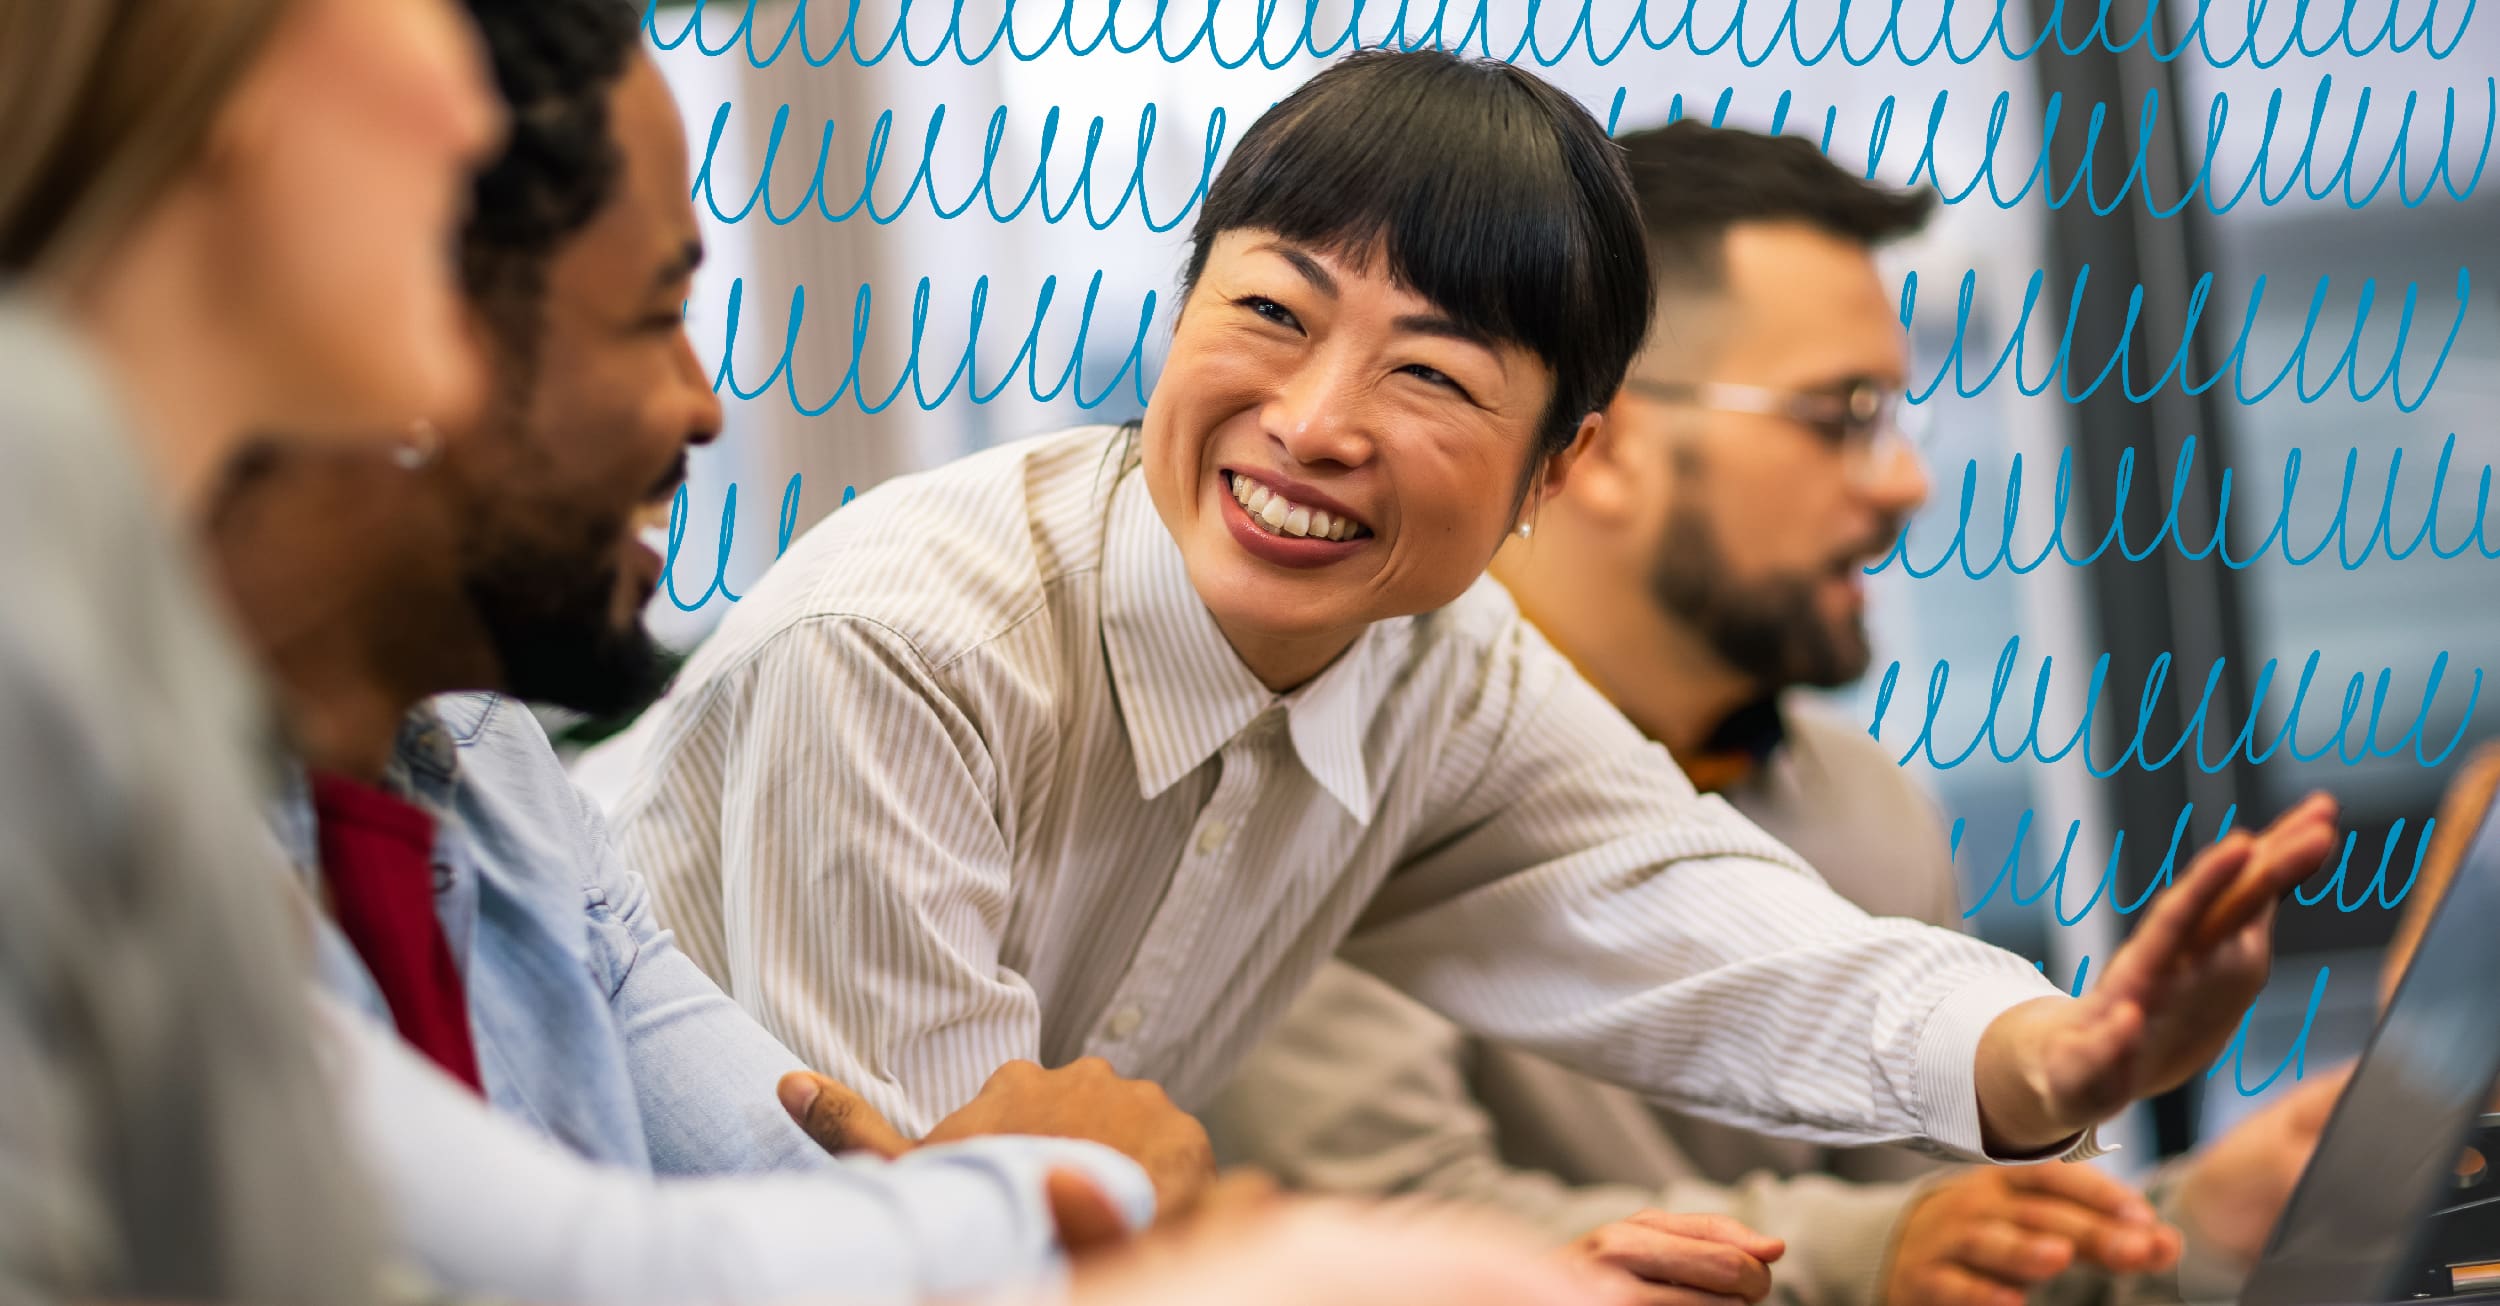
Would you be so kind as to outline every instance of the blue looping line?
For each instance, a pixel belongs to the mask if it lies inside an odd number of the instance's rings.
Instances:
[[[1171,0],[1110,0],[1096,26],[1080,31],[1070,0],[1008,0],[987,32],[966,31],[963,0],[942,0],[948,22],[937,34],[913,33],[913,0],[904,0],[888,29],[863,30],[859,0],[796,0],[778,34],[763,30],[756,0],[696,0],[687,16],[663,29],[658,0],[646,0],[643,29],[655,48],[673,51],[689,43],[707,57],[740,53],[753,68],[768,68],[794,48],[809,67],[822,68],[841,57],[868,68],[896,55],[917,68],[950,59],[969,67],[998,54],[1023,63],[1054,51],[1081,56],[1103,49],[1129,55],[1147,51],[1168,64],[1201,57],[1219,67],[1281,69],[1304,57],[1327,58],[1353,48],[1436,49],[1546,67],[1575,56],[1604,67],[1628,52],[1680,51],[1703,58],[1728,52],[1749,68],[1780,57],[1809,68],[1835,56],[1852,67],[1887,59],[1915,67],[1939,55],[1959,66],[1990,56],[2019,62],[2048,49],[2070,56],[2095,48],[2118,54],[2141,47],[2161,63],[2189,57],[2210,66],[2270,68],[2287,58],[2421,51],[2436,60],[2452,55],[2474,18],[2475,0],[2448,6],[2453,23],[2441,44],[2438,0],[2425,5],[2418,24],[2400,33],[2395,4],[2377,26],[2356,31],[2349,1],[2326,32],[2311,32],[2305,1],[2278,42],[2258,47],[2267,0],[2249,0],[2246,31],[2217,36],[2206,21],[2214,0],[2201,0],[2166,47],[2153,29],[2153,14],[2114,30],[2106,0],[2073,0],[2091,22],[2070,39],[2063,0],[2043,22],[2006,21],[2009,0],[1975,0],[1961,9],[1987,13],[1987,24],[1963,46],[1956,37],[1953,0],[1941,5],[1930,26],[1915,21],[1905,30],[1900,0],[1867,0],[1884,15],[1879,29],[1851,23],[1852,0],[1825,16],[1800,17],[1798,0],[1738,0],[1724,26],[1707,31],[1695,24],[1696,0],[1652,6],[1643,0],[1621,24],[1601,32],[1587,0],[1575,7],[1528,0],[1513,32],[1495,34],[1491,0],[1431,3],[1354,1],[1341,28],[1318,31],[1318,1],[1251,0],[1252,25],[1235,48],[1224,48],[1214,31],[1220,4],[1175,7]]]
[[[2184,130],[2183,139],[2202,138],[2193,169],[2174,195],[2154,196],[2147,161],[2168,129],[2158,92],[2146,91],[2137,133],[2114,184],[2098,162],[2100,137],[2112,127],[2110,106],[2096,101],[2078,116],[2059,94],[2045,104],[2036,137],[2012,132],[2017,113],[2013,92],[1998,91],[1986,100],[1985,149],[1975,164],[1957,164],[1950,91],[1931,97],[1908,184],[1932,188],[1945,205],[1982,204],[2008,210],[2035,199],[2054,211],[2079,201],[2103,217],[2133,204],[2154,218],[2170,218],[2195,205],[2218,217],[2253,199],[2259,207],[2337,200],[2356,211],[2389,194],[2410,210],[2440,197],[2461,204],[2475,195],[2500,128],[2500,78],[2486,77],[2468,87],[2462,120],[2457,87],[2440,90],[2437,151],[2415,140],[2424,91],[2407,89],[2390,139],[2363,150],[2375,91],[2363,85],[2353,97],[2351,127],[2339,148],[2320,132],[2338,114],[2333,76],[2320,75],[2305,115],[2285,116],[2283,88],[2267,92],[2262,135],[2237,179],[2214,172],[2230,116],[2230,94],[2208,96],[2201,132]],[[887,108],[868,121],[857,186],[828,179],[839,124],[828,118],[815,130],[812,155],[805,148],[805,124],[794,140],[789,103],[773,105],[753,180],[742,193],[726,193],[716,165],[736,104],[723,100],[712,115],[692,193],[715,220],[731,225],[758,216],[777,227],[805,220],[890,224],[920,205],[941,219],[1077,221],[1102,231],[1130,216],[1152,233],[1170,232],[1188,220],[1207,194],[1228,139],[1229,115],[1217,107],[1201,123],[1185,122],[1194,179],[1187,194],[1162,213],[1145,183],[1164,111],[1152,102],[1137,109],[1130,147],[1104,151],[1116,125],[1100,113],[1085,120],[1080,144],[1061,149],[1063,108],[1057,104],[1012,112],[1040,114],[1039,147],[1029,172],[1001,162],[1012,110],[996,105],[981,116],[979,164],[940,168],[950,107],[936,104],[921,123],[915,163],[911,145],[895,151],[896,114]],[[1876,109],[1862,151],[1833,156],[1844,166],[1874,178],[1894,151],[1898,97],[1885,96]],[[2061,178],[2052,167],[2052,143],[2080,132],[2079,162]],[[1783,130],[1797,109],[1792,92],[1782,91],[1772,107],[1772,129]],[[1735,104],[1732,87],[1709,102],[1708,121],[1723,124]],[[1831,154],[1839,111],[1829,106],[1821,114],[1820,146]],[[1608,112],[1608,131],[1618,129],[1627,89],[1618,87]],[[890,169],[907,168],[900,195],[882,201]],[[1686,118],[1689,107],[1680,92],[1669,101],[1668,120]],[[939,172],[970,179],[945,183]]]
[[[672,500],[661,577],[661,591],[679,611],[693,612],[707,605],[715,594],[732,604],[743,598],[729,589],[726,580],[734,545],[739,487],[734,483],[725,488],[720,514],[712,575],[704,592],[689,603],[677,588],[676,573],[682,542],[691,520],[687,485],[680,484]],[[777,521],[776,561],[787,552],[797,527],[801,498],[802,474],[792,474],[786,483]],[[849,504],[857,495],[857,487],[846,485],[836,507]]]
[[[2398,510],[2405,452],[2400,446],[2388,452],[2386,480],[2374,511],[2366,501],[2356,502],[2355,483],[2362,453],[2347,447],[2331,505],[2299,497],[2305,452],[2295,445],[2282,455],[2279,505],[2254,542],[2232,539],[2230,508],[2236,471],[2226,466],[2216,475],[2211,534],[2192,544],[2178,520],[2194,475],[2195,436],[2184,438],[2170,480],[2169,503],[2148,541],[2129,540],[2125,523],[2134,474],[2135,448],[2121,449],[2105,501],[2107,525],[2087,550],[2077,551],[2069,530],[2088,533],[2069,512],[2074,492],[2074,450],[2060,451],[2051,496],[2044,512],[2049,538],[2026,560],[2011,556],[2024,498],[2024,462],[2019,452],[2010,458],[1997,528],[1974,527],[1979,471],[1977,458],[1963,462],[1953,534],[1928,563],[1912,559],[1908,528],[1897,535],[1888,553],[1864,569],[1871,576],[1896,567],[1908,578],[1925,580],[1956,564],[1958,577],[1980,581],[2002,569],[2015,577],[2029,574],[2054,558],[2069,567],[2090,567],[2115,546],[2127,561],[2141,561],[2167,547],[2191,563],[2213,558],[2235,572],[2266,560],[2299,569],[2331,555],[2331,565],[2349,573],[2378,560],[2383,565],[2405,561],[2427,546],[2432,556],[2447,561],[2470,553],[2482,560],[2500,559],[2500,542],[2486,539],[2494,468],[2487,462],[2471,472],[2475,491],[2470,518],[2452,541],[2441,536],[2443,505],[2449,497],[2457,436],[2449,432],[2427,476],[2429,493],[2417,516],[2403,517]]]
[[[2183,678],[2175,705],[2166,696],[2174,656],[2166,650],[2152,659],[2145,674],[2133,727],[2120,720],[2108,732],[2095,731],[2111,669],[2109,654],[2099,654],[2086,678],[2084,705],[2071,731],[2061,734],[2045,721],[2056,665],[2055,656],[2042,656],[2032,682],[2028,712],[2017,706],[2013,722],[2022,732],[2008,744],[1999,724],[2020,655],[2021,636],[2008,637],[1991,672],[1984,717],[1958,749],[1939,739],[1937,723],[1951,697],[1952,661],[1933,662],[1916,735],[1896,759],[1905,766],[1915,758],[1940,771],[1962,766],[1982,751],[1999,765],[2030,761],[2052,766],[2072,754],[2094,779],[2106,779],[2131,766],[2150,774],[2176,762],[2212,775],[2234,765],[2237,758],[2258,766],[2280,753],[2305,764],[2330,757],[2348,768],[2409,753],[2420,768],[2437,768],[2451,755],[2471,730],[2483,680],[2483,668],[2473,667],[2454,733],[2433,755],[2425,732],[2447,680],[2451,654],[2444,649],[2434,655],[2409,724],[2393,742],[2384,742],[2382,726],[2393,687],[2393,668],[2379,668],[2374,679],[2358,670],[2345,679],[2331,730],[2318,731],[2309,696],[2318,685],[2322,652],[2313,650],[2303,662],[2278,726],[2261,744],[2259,722],[2266,715],[2281,661],[2271,657],[2258,667],[2240,724],[2216,720],[2215,693],[2225,682],[2227,659],[2217,658],[2207,668],[2192,711],[2165,747],[2153,738],[2155,718],[2169,719],[2169,707],[2182,706],[2190,685]],[[1878,741],[1904,669],[1897,658],[1886,667],[1879,680],[1868,733]],[[2216,752],[2208,731],[2229,732]],[[2103,739],[2118,741],[2116,755],[2104,757]]]

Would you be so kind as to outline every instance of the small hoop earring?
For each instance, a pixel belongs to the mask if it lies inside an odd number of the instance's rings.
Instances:
[[[417,471],[432,463],[440,451],[442,443],[440,432],[426,419],[417,419],[409,424],[406,437],[395,445],[392,454],[394,462],[403,470]]]

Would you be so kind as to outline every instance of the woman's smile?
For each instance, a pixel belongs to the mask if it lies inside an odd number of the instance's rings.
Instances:
[[[1320,497],[1291,484],[1280,486],[1246,472],[1218,471],[1218,489],[1224,498],[1223,517],[1235,540],[1255,557],[1287,567],[1306,568],[1325,566],[1353,555],[1375,538],[1371,528],[1341,508],[1334,510],[1311,502]]]

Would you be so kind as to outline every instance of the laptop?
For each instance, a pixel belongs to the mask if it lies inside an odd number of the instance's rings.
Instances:
[[[2500,1234],[2500,1153],[2467,1152],[2468,1144],[2500,1140],[2500,1116],[2487,1117],[2500,1077],[2500,824],[2487,814],[2322,1133],[2319,1144],[2239,1299],[2239,1306],[2378,1306],[2425,1301],[2500,1302],[2500,1239],[2485,1241],[2484,1228]]]

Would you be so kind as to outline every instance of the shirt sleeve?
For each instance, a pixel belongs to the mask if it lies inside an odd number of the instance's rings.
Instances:
[[[1361,1195],[1419,1194],[1497,1207],[1559,1241],[1655,1204],[1655,1192],[1634,1184],[1570,1185],[1545,1172],[1509,1167],[1499,1155],[1495,1124],[1469,1090],[1462,1032],[1361,973],[1335,966],[1325,968],[1202,1116],[1222,1162],[1266,1169],[1289,1187]]]
[[[114,1232],[107,1197],[79,1140],[104,1134],[73,1067],[59,1057],[43,1033],[58,1017],[42,1007],[43,990],[11,964],[0,963],[0,1100],[11,1104],[0,1116],[0,1302],[74,1299],[108,1277]],[[41,893],[25,893],[12,883],[10,921],[0,923],[0,938],[11,937],[9,928],[44,906]],[[0,852],[11,875],[33,875],[38,868],[19,862],[0,837]],[[13,947],[4,954],[10,963],[25,953]]]
[[[1766,1169],[1720,1185],[1694,1175],[1669,1175],[1655,1188],[1628,1183],[1571,1183],[1552,1173],[1511,1165],[1502,1157],[1496,1124],[1470,1092],[1465,1038],[1455,1028],[1365,977],[1334,967],[1324,973],[1206,1115],[1223,1160],[1267,1168],[1290,1186],[1366,1195],[1416,1194],[1500,1209],[1560,1243],[1645,1210],[1723,1214],[1789,1243],[1789,1254],[1773,1269],[1776,1306],[1872,1306],[1895,1230],[1919,1186],[1913,1183],[1859,1184],[1819,1175],[1784,1177]]]
[[[919,1302],[1020,1287],[1049,1288],[1065,1271],[1043,1190],[1048,1171],[1077,1168],[1101,1185],[1137,1229],[1151,1219],[1155,1195],[1144,1173],[1115,1152],[1076,1140],[1000,1137],[920,1149],[895,1162],[861,1162],[814,1173],[670,1181],[588,1163],[492,1112],[466,1091],[350,1010],[322,997],[315,1004],[346,1093],[352,1138],[370,1165],[405,1247],[427,1273],[452,1290],[530,1300],[644,1304],[765,1302],[828,1297],[848,1303]]]
[[[610,1004],[626,1051],[652,1165],[661,1174],[697,1175],[822,1168],[837,1162],[789,1118],[774,1092],[782,1075],[803,1068],[800,1060],[693,963],[659,924],[647,884],[618,857],[597,804],[575,788],[569,791],[585,851],[584,888],[596,955],[609,965]]]
[[[1515,623],[1462,710],[1479,715],[1483,757],[1449,824],[1391,877],[1343,954],[1483,1037],[1514,1044],[1703,1119],[1831,1147],[1896,1142],[1987,1160],[1981,1134],[1973,1063],[1983,1031],[2015,1004],[2063,995],[2028,962],[1948,929],[1869,916],[1830,890],[1810,868],[1715,797],[1698,796],[1659,746],[1646,741],[1523,623]],[[2069,1156],[2095,1151],[2089,1132]]]
[[[862,618],[830,617],[800,622],[765,641],[748,662],[713,679],[653,749],[658,771],[640,779],[619,810],[623,852],[665,891],[659,906],[709,969],[768,1030],[808,1063],[862,1095],[898,1128],[915,1137],[976,1095],[991,1068],[1039,1055],[1040,1007],[1030,985],[1000,958],[1011,903],[1009,843],[1001,825],[1002,780],[976,726],[915,650],[887,628]],[[719,815],[689,820],[636,814],[652,808]]]

